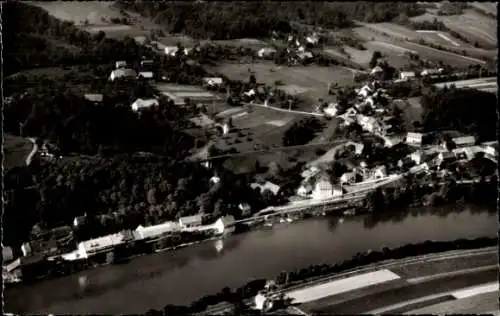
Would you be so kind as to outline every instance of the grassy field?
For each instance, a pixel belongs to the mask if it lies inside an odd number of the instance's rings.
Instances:
[[[352,85],[353,75],[350,70],[340,67],[321,67],[316,65],[288,67],[285,66],[279,67],[270,62],[264,62],[260,63],[247,64],[229,63],[224,63],[214,67],[210,67],[208,70],[214,72],[219,72],[231,79],[247,81],[250,75],[249,69],[254,73],[258,82],[273,86],[276,81],[280,81],[284,84],[278,88],[292,95],[298,95],[312,101],[310,105],[306,110],[312,110],[313,103],[317,102],[318,98],[322,98],[326,100],[330,99],[327,92],[329,82],[337,83],[341,86]]]
[[[50,2],[40,1],[35,1],[30,3],[37,6],[38,6],[48,11],[52,15],[57,18],[63,20],[73,21],[77,26],[84,25],[84,21],[87,20],[89,24],[105,25],[110,24],[110,18],[121,18],[122,16],[117,8],[115,8],[113,2],[94,1],[90,2],[70,1],[72,2],[54,1]]]
[[[22,137],[6,134],[4,134],[4,164],[5,172],[15,167],[21,167],[26,165],[25,160],[26,158],[33,148],[33,143],[27,139]]]
[[[371,51],[374,50],[378,50],[389,55],[389,63],[394,55],[393,63],[403,64],[405,60],[400,58],[405,51],[417,52],[422,58],[434,61],[441,61],[445,63],[457,66],[467,66],[472,64],[483,63],[483,61],[476,58],[465,56],[461,54],[453,53],[435,49],[424,45],[417,44],[402,40],[396,40],[388,36],[377,33],[371,24],[369,28],[367,26],[355,29],[356,33],[362,38],[367,41],[364,45]],[[461,50],[455,47],[453,48]],[[395,56],[399,56],[399,59]]]
[[[497,47],[497,21],[491,18],[485,16],[471,9],[467,9],[462,15],[443,16],[439,16],[428,13],[418,17],[410,18],[413,20],[420,21],[424,20],[431,21],[435,19],[444,23],[449,28],[459,33],[473,42],[476,41],[482,46],[489,48]]]

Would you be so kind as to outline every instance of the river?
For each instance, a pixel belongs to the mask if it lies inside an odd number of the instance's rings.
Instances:
[[[160,309],[167,304],[187,304],[206,294],[213,294],[226,286],[237,287],[255,278],[269,278],[277,276],[281,271],[299,269],[312,264],[340,262],[368,249],[377,250],[384,246],[394,247],[431,240],[441,241],[497,235],[497,211],[473,206],[458,207],[448,206],[439,208],[413,209],[389,218],[374,220],[371,215],[347,218],[341,224],[336,217],[322,217],[278,225],[271,229],[257,230],[238,235],[230,236],[220,241],[211,241],[174,251],[136,258],[127,264],[102,267],[61,278],[43,281],[29,286],[21,285],[5,291],[5,311],[16,313],[91,314],[128,314],[143,313],[151,308]]]

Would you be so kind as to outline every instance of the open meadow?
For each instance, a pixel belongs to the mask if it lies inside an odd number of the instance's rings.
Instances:
[[[411,20],[418,21],[432,21],[435,19],[444,23],[449,28],[453,30],[473,43],[477,41],[480,46],[491,49],[497,47],[497,21],[491,18],[477,12],[471,9],[466,9],[464,13],[459,15],[441,16],[428,13],[417,17],[411,18]]]
[[[272,86],[279,81],[283,83],[277,87],[290,95],[297,95],[316,103],[319,98],[329,100],[328,91],[328,83],[338,83],[339,87],[353,84],[353,75],[352,71],[345,68],[335,66],[327,67],[323,67],[315,65],[286,67],[288,66],[277,66],[270,62],[262,62],[260,63],[246,64],[232,63],[222,63],[213,67],[208,67],[208,71],[221,73],[233,80],[239,80],[248,81],[251,72],[255,74],[257,82],[266,84]],[[311,107],[305,110],[311,110],[314,108]]]
[[[379,24],[367,24],[365,26],[354,29],[358,36],[367,41],[363,44],[371,51],[374,50],[378,50],[388,55],[388,59],[392,58],[391,52],[396,55],[401,57],[406,52],[418,53],[422,58],[437,62],[441,61],[447,64],[458,66],[466,66],[479,63],[486,63],[479,59],[459,54],[440,50],[427,46],[406,41],[402,39],[398,40],[382,34],[379,32],[383,32],[389,34],[379,27],[372,27]],[[393,63],[402,64],[404,60],[398,61],[398,59],[394,59]],[[396,34],[396,29],[391,32]],[[401,33],[399,36],[403,36]],[[393,65],[397,67],[399,65]]]

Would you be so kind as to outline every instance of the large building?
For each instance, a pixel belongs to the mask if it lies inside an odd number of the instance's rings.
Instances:
[[[342,195],[342,189],[339,187],[333,184],[330,179],[326,176],[323,176],[317,181],[312,192],[312,198],[315,199],[323,199],[336,197]]]

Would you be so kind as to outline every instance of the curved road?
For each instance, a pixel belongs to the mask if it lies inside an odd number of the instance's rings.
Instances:
[[[384,313],[399,314],[432,305],[457,300],[459,290],[485,284],[491,287],[491,283],[497,281],[497,251],[495,247],[463,251],[452,251],[439,254],[433,254],[399,260],[386,261],[380,264],[376,264],[353,270],[337,275],[328,276],[290,287],[285,290],[273,292],[272,294],[278,294],[282,292],[288,295],[322,284],[332,283],[357,277],[374,272],[389,271],[399,278],[388,281],[347,291],[337,291],[337,294],[327,296],[317,300],[305,302],[294,306],[295,312],[300,311],[308,315],[317,313],[328,314],[355,314],[366,313],[375,314]],[[205,311],[202,315],[219,314],[231,310],[232,305],[228,303],[222,303]],[[485,312],[478,309],[476,313]],[[461,293],[462,297],[467,296]]]

